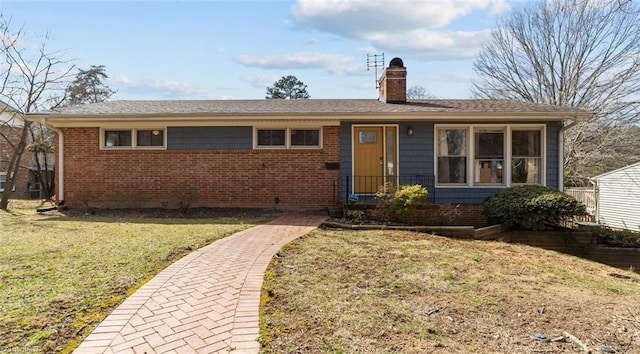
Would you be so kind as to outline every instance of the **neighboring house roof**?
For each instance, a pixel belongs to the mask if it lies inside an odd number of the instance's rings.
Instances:
[[[413,100],[400,104],[385,103],[374,99],[318,99],[296,100],[262,99],[260,100],[168,100],[146,101],[113,101],[68,107],[59,110],[28,115],[32,121],[45,116],[49,124],[64,126],[74,122],[80,124],[100,121],[106,118],[110,121],[152,118],[178,119],[187,117],[192,118],[227,120],[248,120],[265,119],[296,120],[329,119],[423,119],[464,119],[484,117],[488,119],[559,120],[581,118],[591,116],[590,112],[578,109],[511,100],[469,99],[445,99]]]
[[[604,173],[591,178],[591,180],[595,180],[596,181],[607,177],[613,174],[624,171],[625,170],[633,168],[640,167],[640,161],[636,163],[632,164],[615,170]]]
[[[20,113],[17,109],[12,106],[1,100],[0,101],[0,124],[7,123],[11,123],[16,117],[21,117]],[[9,125],[22,125],[20,124],[13,124],[13,123]]]

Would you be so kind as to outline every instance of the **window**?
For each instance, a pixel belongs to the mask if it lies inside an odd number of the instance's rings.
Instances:
[[[154,130],[137,130],[136,146],[147,146],[160,147],[164,146],[164,131],[159,129]]]
[[[4,192],[5,187],[6,183],[7,174],[5,173],[0,173],[0,192]],[[12,190],[13,191],[15,192],[16,189],[15,182]]]
[[[437,129],[438,150],[437,165],[438,170],[437,177],[438,183],[466,183],[466,178],[467,174],[466,169],[466,130],[462,129]]]
[[[291,143],[291,147],[317,147],[320,145],[319,140],[320,136],[319,129],[308,129],[304,130],[300,129],[290,129]]]
[[[105,147],[131,147],[132,145],[131,130],[105,130],[104,134]]]
[[[541,184],[541,173],[540,175],[542,161],[541,148],[541,130],[514,130],[512,133],[512,156],[511,160],[512,168],[511,183],[516,184],[526,183],[529,184]]]
[[[451,185],[474,186],[508,186],[522,184],[544,184],[545,155],[544,144],[544,126],[534,126],[518,125],[508,126],[474,125],[454,125],[435,126],[435,154],[436,162],[435,171],[437,184],[441,186]]]
[[[281,147],[285,147],[285,129],[258,129],[257,137],[257,146],[263,147],[267,146],[271,147],[275,147],[279,146]]]
[[[130,129],[108,130],[104,129],[103,132],[103,139],[102,148],[108,149],[137,148],[164,148],[165,144],[165,129]]]
[[[475,158],[474,162],[476,171],[474,183],[486,183],[499,184],[503,183],[504,144],[504,131],[501,129],[476,129],[474,138],[475,144]]]
[[[308,129],[286,128],[267,129],[263,128],[256,128],[255,141],[254,147],[259,148],[299,148],[321,148],[321,129],[319,128]]]

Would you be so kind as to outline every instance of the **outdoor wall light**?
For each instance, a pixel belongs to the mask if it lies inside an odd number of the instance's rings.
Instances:
[[[154,136],[158,136],[160,133],[160,131],[158,130],[153,130],[152,133]]]
[[[413,131],[412,127],[408,127],[407,130],[407,134],[408,136],[412,136],[413,135]]]

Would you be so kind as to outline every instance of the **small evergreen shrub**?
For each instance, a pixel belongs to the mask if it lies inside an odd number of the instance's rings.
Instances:
[[[606,226],[596,227],[592,231],[597,235],[596,240],[597,244],[609,247],[628,248],[640,248],[640,232],[631,231],[631,230],[614,229]]]
[[[392,212],[398,215],[411,215],[415,213],[417,204],[426,200],[428,193],[427,189],[419,184],[413,185],[404,185],[394,192],[393,197],[390,203],[390,208]]]
[[[501,223],[524,230],[530,230],[543,228],[547,225],[559,226],[561,221],[567,218],[586,214],[586,207],[571,196],[551,188],[537,185],[528,185],[507,188],[498,191],[484,200],[483,205],[483,212],[489,222],[494,224]]]
[[[387,223],[395,216],[402,216],[411,215],[415,213],[417,205],[421,202],[425,201],[428,194],[427,189],[419,184],[411,185],[403,185],[396,189],[392,183],[387,182],[383,185],[379,186],[376,197],[379,202],[373,217],[380,222]]]
[[[366,214],[364,211],[360,210],[347,210],[346,215],[346,219],[350,221],[351,222],[358,224],[363,224],[366,220]]]

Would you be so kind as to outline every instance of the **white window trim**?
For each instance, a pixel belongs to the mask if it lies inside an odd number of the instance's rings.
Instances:
[[[312,126],[293,126],[289,127],[275,126],[254,126],[253,133],[253,148],[262,150],[266,149],[281,150],[289,149],[292,150],[317,150],[323,148],[323,131],[322,127]],[[291,130],[319,130],[319,144],[314,146],[295,146],[291,145]],[[258,130],[285,130],[285,145],[268,145],[262,146],[258,145]]]
[[[113,128],[100,128],[100,137],[99,142],[100,146],[100,150],[166,150],[167,144],[167,127],[135,128]],[[163,146],[137,146],[137,131],[146,131],[148,130],[161,130],[163,133]],[[105,131],[131,131],[132,146],[105,146]]]
[[[434,124],[434,145],[433,149],[434,157],[434,166],[435,188],[504,188],[521,185],[528,185],[521,183],[511,183],[512,135],[513,130],[541,130],[541,181],[540,185],[546,186],[547,156],[547,133],[545,124],[511,124],[507,125],[501,124]],[[489,183],[475,184],[475,129],[503,129],[505,135],[503,163],[503,183]],[[467,168],[466,183],[438,183],[438,129],[464,129],[467,136],[465,149],[466,147]]]
[[[6,179],[7,173],[5,172],[0,172],[0,176],[5,176],[5,182],[4,182],[6,186]],[[16,188],[15,184],[12,189],[12,192],[15,192]],[[0,188],[0,193],[4,192],[4,188]]]
[[[514,125],[510,126],[509,133],[509,144],[508,148],[509,156],[509,179],[508,181],[510,186],[531,185],[527,183],[512,183],[512,178],[511,174],[512,170],[511,166],[513,157],[512,154],[512,137],[511,133],[515,130],[516,131],[529,130],[541,130],[541,136],[540,157],[541,161],[540,166],[540,185],[546,186],[547,164],[547,156],[546,143],[547,139],[546,130],[546,125],[538,125],[534,126],[528,125]],[[563,167],[558,167],[561,169]]]

